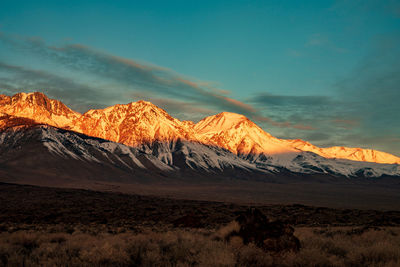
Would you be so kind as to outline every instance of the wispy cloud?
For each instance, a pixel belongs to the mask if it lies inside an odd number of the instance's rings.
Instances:
[[[195,82],[178,75],[169,69],[147,64],[149,65],[142,64],[129,59],[119,57],[95,50],[86,46],[78,44],[67,45],[59,47],[46,45],[43,41],[37,38],[30,38],[12,37],[8,35],[2,34],[0,38],[3,42],[10,45],[15,48],[34,54],[62,65],[62,66],[77,72],[85,73],[91,75],[120,84],[123,87],[139,91],[149,91],[169,97],[174,97],[191,101],[200,102],[212,106],[235,112],[243,113],[250,116],[255,112],[253,108],[237,100],[225,96],[218,93],[218,89],[210,90],[202,83]]]
[[[249,100],[253,103],[262,104],[268,106],[309,106],[324,105],[328,105],[332,104],[333,100],[331,97],[325,96],[317,96],[313,95],[309,96],[303,96],[283,95],[279,95],[267,93],[262,93],[257,95]]]
[[[391,150],[397,149],[400,152],[400,143],[386,143],[387,136],[400,136],[400,107],[399,103],[400,95],[400,35],[394,35],[381,37],[376,39],[372,49],[359,64],[357,68],[344,79],[339,80],[336,85],[339,95],[347,105],[353,116],[358,117],[360,121],[359,129],[361,135],[367,138],[373,138],[376,144],[380,143]]]
[[[300,130],[304,130],[308,131],[310,130],[314,130],[316,129],[312,126],[308,124],[295,123],[289,122],[291,121],[283,120],[279,121],[273,120],[269,117],[261,116],[256,116],[254,119],[259,122],[262,123],[267,123],[273,126],[281,128],[290,128]]]
[[[86,84],[79,83],[70,79],[43,71],[31,69],[4,63],[0,61],[0,87],[5,94],[12,94],[23,91],[43,91],[52,97],[61,99],[72,108],[78,111],[83,112],[90,108],[101,108],[105,106],[103,99],[116,100],[116,96],[109,92]]]
[[[98,106],[106,105],[119,100],[129,103],[129,97],[134,93],[146,92],[150,96],[149,100],[153,102],[157,101],[161,103],[160,99],[166,99],[162,104],[172,108],[177,103],[185,102],[204,113],[211,110],[237,112],[245,115],[254,120],[264,117],[264,122],[280,127],[299,127],[295,124],[286,122],[282,124],[262,115],[259,110],[252,106],[229,96],[230,92],[214,87],[213,83],[201,81],[195,81],[166,68],[150,64],[139,63],[133,60],[116,56],[79,44],[72,44],[60,46],[50,46],[39,38],[28,38],[0,33],[0,41],[12,48],[37,57],[41,60],[45,60],[79,74],[83,74],[102,81],[102,84],[113,84],[112,92],[104,86],[82,84],[44,71],[31,70],[24,68],[9,65],[2,70],[14,73],[13,82],[19,84],[18,88],[42,87],[40,89],[50,92],[55,96],[64,98],[61,92],[71,91],[70,97],[80,98],[82,104],[91,98],[98,102]],[[21,81],[24,71],[30,73]]]
[[[74,71],[80,72],[99,77],[105,80],[112,80],[112,82],[117,83],[126,88],[137,91],[148,91],[168,97],[174,97],[191,101],[199,102],[222,109],[251,115],[256,111],[251,107],[237,100],[231,99],[220,92],[226,93],[226,91],[222,91],[217,88],[210,89],[211,86],[202,82],[198,83],[187,79],[166,68],[150,65],[141,64],[132,60],[123,58],[97,51],[89,47],[78,44],[66,45],[61,47],[49,46],[38,38],[25,38],[12,36],[1,34],[0,39],[14,48],[39,56],[45,59],[50,60]]]
[[[301,125],[310,125],[315,129],[312,133],[302,132],[295,132],[283,129],[280,137],[296,138],[300,137],[323,146],[330,144],[362,147],[379,149],[399,155],[400,147],[400,142],[395,142],[400,136],[400,107],[399,103],[400,95],[400,35],[391,35],[376,38],[370,51],[359,63],[353,71],[333,84],[332,96],[323,96],[313,95],[309,96],[277,95],[265,93],[254,96],[248,100],[257,107],[265,107],[268,111],[269,116],[278,121],[286,120],[295,121]]]

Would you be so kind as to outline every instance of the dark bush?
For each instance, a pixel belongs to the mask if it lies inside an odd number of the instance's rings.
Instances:
[[[289,251],[298,251],[300,248],[300,241],[293,235],[294,231],[294,228],[287,224],[280,221],[269,221],[265,215],[261,211],[256,208],[246,210],[246,212],[242,214],[236,219],[240,227],[238,231],[236,230],[231,233],[228,237],[228,239],[234,236],[238,236],[242,238],[244,244],[253,243],[266,251],[274,252]]]

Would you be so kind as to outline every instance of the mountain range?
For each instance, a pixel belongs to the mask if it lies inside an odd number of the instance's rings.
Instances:
[[[83,114],[74,111],[59,101],[48,97],[41,92],[19,93],[12,96],[0,95],[0,175],[14,179],[19,176],[32,177],[84,177],[88,179],[127,180],[174,176],[180,177],[203,176],[209,177],[214,175],[247,179],[251,177],[276,177],[280,175],[326,175],[334,177],[367,177],[400,176],[400,158],[384,152],[368,149],[341,147],[320,148],[302,140],[279,139],[266,132],[246,117],[237,113],[224,112],[204,118],[197,123],[179,120],[171,116],[164,110],[147,101],[139,101],[126,104],[119,104],[102,109],[90,110]]]

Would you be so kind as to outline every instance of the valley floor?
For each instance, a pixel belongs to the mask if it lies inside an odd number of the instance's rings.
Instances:
[[[400,210],[400,177],[372,178],[350,178],[315,175],[269,176],[233,178],[208,176],[193,177],[188,175],[180,177],[164,177],[151,180],[150,178],[139,181],[126,181],[120,182],[103,180],[75,179],[60,177],[50,177],[37,175],[21,176],[24,178],[3,178],[0,171],[0,182],[67,188],[84,189],[107,192],[114,192],[180,199],[188,199],[206,201],[214,201],[253,205],[280,204],[288,205],[295,204],[345,209],[351,209]]]
[[[120,192],[180,199],[193,199],[205,201],[215,201],[254,205],[277,204],[282,204],[286,205],[299,204],[310,206],[319,206],[343,209],[347,208],[369,210],[367,209],[388,210],[400,210],[400,180],[398,177],[396,181],[336,181],[332,182],[306,181],[273,182],[269,181],[231,181],[184,183],[171,182],[146,184],[145,183],[129,184],[124,184],[101,182],[88,185],[86,189],[93,189],[103,191]]]

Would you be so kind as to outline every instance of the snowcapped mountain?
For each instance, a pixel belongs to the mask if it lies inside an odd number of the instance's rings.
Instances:
[[[197,123],[194,127],[195,131],[198,133],[200,140],[204,143],[212,144],[227,149],[234,153],[244,155],[252,154],[253,155],[264,154],[273,155],[297,152],[300,151],[289,146],[284,142],[272,136],[264,131],[254,123],[244,116],[239,114],[223,112],[213,116],[207,117]]]
[[[161,109],[149,102],[143,101],[140,101],[123,105],[117,105],[109,107],[105,109],[95,110],[90,110],[82,115],[76,122],[73,129],[79,132],[89,135],[125,144],[130,146],[134,146],[155,141],[173,141],[178,139],[191,140],[196,140],[195,134],[192,128],[185,123],[178,120],[172,117],[165,111]]]
[[[122,105],[115,105],[104,109],[90,110],[83,114],[73,111],[59,101],[51,99],[41,93],[20,93],[11,97],[0,95],[0,149],[5,160],[15,153],[9,144],[28,144],[34,140],[40,149],[44,148],[54,157],[89,163],[111,166],[125,173],[138,172],[179,172],[187,170],[208,173],[222,173],[228,171],[262,173],[266,175],[288,172],[308,174],[318,173],[339,176],[379,177],[383,175],[400,176],[400,158],[383,152],[367,149],[339,147],[320,148],[301,140],[286,140],[273,137],[243,115],[226,112],[205,118],[196,124],[171,117],[168,113],[149,102],[140,101]]]
[[[400,164],[400,158],[387,153],[370,149],[339,147],[320,148],[300,139],[293,140],[279,139],[274,137],[267,133],[243,115],[225,112],[216,115],[204,118],[194,126],[195,131],[199,134],[201,140],[205,143],[210,143],[227,149],[235,153],[242,155],[274,155],[274,157],[290,157],[301,152],[311,152],[326,158],[349,159],[347,160],[393,164]]]
[[[62,128],[67,128],[75,122],[81,115],[80,113],[73,111],[61,102],[53,99],[49,99],[45,94],[38,92],[33,93],[19,93],[12,96],[0,95],[0,114],[36,120],[34,121]]]
[[[332,158],[347,159],[357,161],[362,161],[380,163],[396,164],[400,164],[400,158],[395,156],[388,153],[383,152],[370,149],[353,148],[336,146],[332,147],[324,148],[320,148],[313,145],[300,139],[294,140],[286,140],[290,145],[300,150],[312,152],[324,157],[328,158]]]
[[[126,144],[131,146],[154,141],[170,141],[178,139],[182,139],[195,140],[194,133],[192,129],[188,123],[182,122],[170,116],[168,113],[149,102],[143,101],[134,102],[124,105],[115,105],[104,109],[90,110],[83,114],[73,111],[59,101],[51,99],[39,92],[33,93],[19,93],[11,97],[0,94],[0,112],[3,116],[10,116],[34,120],[38,124],[45,124],[56,127],[71,130],[91,136],[105,139]]]

